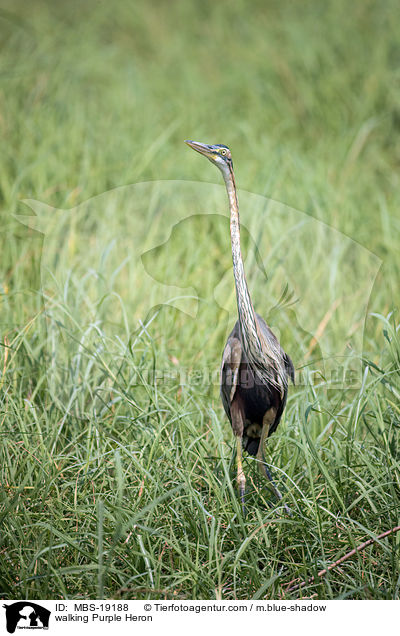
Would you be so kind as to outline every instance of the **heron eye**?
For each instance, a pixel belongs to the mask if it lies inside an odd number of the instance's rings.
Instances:
[[[225,156],[227,153],[226,149],[221,149],[220,152],[220,154]]]

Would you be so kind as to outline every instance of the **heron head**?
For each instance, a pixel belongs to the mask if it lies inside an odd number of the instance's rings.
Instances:
[[[222,171],[223,175],[229,174],[233,166],[230,149],[226,146],[222,144],[211,145],[189,140],[185,140],[186,144],[193,149],[206,157]]]

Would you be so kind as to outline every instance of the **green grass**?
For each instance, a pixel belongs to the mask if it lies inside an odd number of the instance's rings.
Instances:
[[[0,206],[2,243],[0,349],[1,498],[0,593],[3,598],[299,598],[391,599],[400,597],[399,533],[373,544],[301,591],[286,592],[290,580],[306,580],[363,542],[399,524],[400,347],[397,308],[400,276],[399,241],[399,15],[395,2],[284,2],[118,3],[117,7],[94,3],[6,2],[0,8]],[[267,458],[294,516],[285,517],[259,477],[255,460],[247,457],[248,515],[243,519],[236,491],[232,435],[221,405],[216,381],[224,340],[236,316],[225,196],[218,171],[182,144],[187,137],[231,145],[240,193],[246,271],[257,312],[267,317],[295,362],[299,383],[291,389],[283,422],[268,444]],[[331,386],[331,373],[341,367],[356,380]],[[29,200],[39,218],[22,225],[15,216],[32,214],[23,200]]]

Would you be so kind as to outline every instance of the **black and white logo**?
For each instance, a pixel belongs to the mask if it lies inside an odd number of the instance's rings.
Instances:
[[[51,612],[47,609],[37,604],[30,601],[20,601],[7,605],[3,605],[6,612],[6,626],[8,633],[13,634],[16,629],[48,629],[49,621]]]

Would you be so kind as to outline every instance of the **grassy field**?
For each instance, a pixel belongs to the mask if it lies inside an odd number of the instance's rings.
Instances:
[[[1,496],[0,594],[2,598],[62,598],[271,599],[275,598],[368,599],[400,598],[400,532],[378,540],[315,581],[291,591],[290,581],[306,581],[362,543],[398,525],[400,486],[400,342],[398,329],[400,160],[400,15],[396,2],[245,1],[78,3],[3,1],[0,10],[0,202],[2,250],[0,284],[0,350]],[[247,515],[244,519],[237,498],[232,434],[219,400],[218,372],[224,341],[236,317],[225,194],[217,170],[182,144],[186,137],[231,146],[240,196],[246,270],[256,310],[268,319],[295,363],[298,382],[291,390],[282,425],[268,443],[267,458],[293,515],[288,519],[259,478],[254,458],[244,460],[248,478]]]

